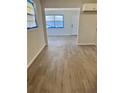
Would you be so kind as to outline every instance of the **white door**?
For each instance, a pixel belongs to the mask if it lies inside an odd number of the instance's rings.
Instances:
[[[79,23],[79,14],[80,13],[76,12],[72,15],[72,19],[71,30],[72,28],[71,34],[73,35],[77,35],[78,31]]]

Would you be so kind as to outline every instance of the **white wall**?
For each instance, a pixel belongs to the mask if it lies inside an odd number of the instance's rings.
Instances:
[[[48,28],[47,30],[48,36],[49,36],[53,35],[51,36],[55,35],[53,36],[64,35],[77,35],[78,30],[77,32],[78,26],[79,25],[75,25],[76,29],[75,32],[72,32],[72,25],[73,23],[71,22],[75,22],[78,23],[79,22],[78,18],[79,20],[79,10],[78,9],[76,10],[77,9],[73,10],[69,9],[71,10],[67,9],[68,10],[64,9],[58,9],[54,10],[46,9],[45,15],[46,13],[46,15],[53,14],[60,14],[64,15],[64,28]],[[72,19],[72,15],[73,17],[74,15],[77,20],[75,21],[71,21],[75,19]]]
[[[79,33],[78,39],[78,43],[81,44],[95,44],[96,40],[96,27],[97,19],[96,21],[97,17],[96,19],[96,13],[80,13],[80,19],[79,30],[78,35]],[[96,3],[96,0],[44,0],[45,9],[46,8],[81,8],[82,6],[82,4],[87,3]]]
[[[43,0],[45,5],[45,8],[80,8],[83,3],[88,3],[89,2],[96,3],[97,0]]]
[[[44,22],[42,17],[43,11],[39,0],[34,0],[36,5],[36,17],[37,15],[38,28],[30,29],[28,30],[27,35],[27,65],[29,66],[33,61],[33,60],[40,51],[45,44],[44,33],[44,26],[42,25]]]
[[[78,35],[78,43],[81,44],[85,45],[90,44],[95,44],[96,43],[96,39],[97,35],[96,36],[97,31],[96,33],[97,21],[97,17],[95,11],[94,13],[92,12],[88,13],[85,13],[80,15],[80,24],[79,22],[80,25]]]

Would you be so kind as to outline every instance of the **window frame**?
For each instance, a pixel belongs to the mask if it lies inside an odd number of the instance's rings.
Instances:
[[[27,16],[30,15],[30,16],[34,16],[35,20],[35,22],[36,26],[28,27],[27,25],[27,29],[31,29],[38,28],[38,25],[36,16],[36,12],[35,5],[33,1],[34,0],[27,0],[27,3],[28,1],[31,5],[32,4],[34,11],[34,15],[30,14],[27,12]]]
[[[46,22],[46,28],[48,29],[53,29],[51,28],[55,29],[55,28],[59,29],[64,28],[64,14],[49,14],[45,15],[45,19],[46,17],[47,16],[54,16],[54,27],[49,27],[47,28],[47,19]],[[55,23],[56,21],[55,20],[55,16],[62,16],[63,17],[63,21],[61,22],[63,22],[63,26],[61,27],[56,27]]]

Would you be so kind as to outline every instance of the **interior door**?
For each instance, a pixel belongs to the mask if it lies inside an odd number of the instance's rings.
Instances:
[[[79,17],[78,12],[77,14],[73,14],[72,16],[72,20],[71,24],[72,22],[71,27],[72,31],[71,32],[72,35],[77,35],[78,31],[79,21]]]

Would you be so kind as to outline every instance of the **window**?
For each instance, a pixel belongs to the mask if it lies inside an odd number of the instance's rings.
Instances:
[[[47,15],[46,18],[46,28],[64,28],[64,16],[62,15]]]
[[[37,27],[36,18],[35,12],[34,5],[32,0],[27,0],[27,29],[36,28]]]

